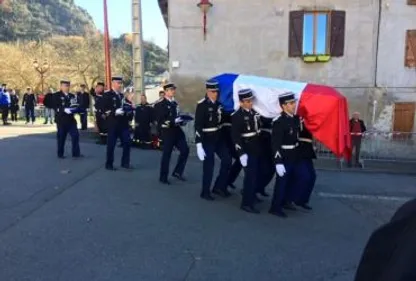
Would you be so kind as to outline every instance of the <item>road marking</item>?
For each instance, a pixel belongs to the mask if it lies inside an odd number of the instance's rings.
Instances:
[[[410,197],[404,197],[388,196],[374,195],[356,194],[352,194],[332,193],[318,192],[317,195],[321,197],[328,198],[352,199],[365,200],[377,200],[392,201],[405,202],[410,200],[414,198]]]

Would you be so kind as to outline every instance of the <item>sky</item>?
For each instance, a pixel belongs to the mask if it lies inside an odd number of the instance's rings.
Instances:
[[[142,9],[143,39],[145,40],[152,41],[163,49],[167,49],[167,31],[158,4],[156,0],[142,0]],[[131,0],[107,0],[108,10],[108,15],[110,36],[117,37],[121,34],[130,32],[132,31],[131,8]],[[103,0],[75,0],[75,3],[89,12],[93,19],[97,28],[103,31],[104,22],[103,17]]]

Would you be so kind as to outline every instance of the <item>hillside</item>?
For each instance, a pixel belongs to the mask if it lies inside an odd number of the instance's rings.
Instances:
[[[0,7],[0,41],[27,40],[36,40],[43,39],[52,35],[86,35],[95,32],[96,28],[90,15],[83,9],[74,4],[73,0],[4,0]]]
[[[91,16],[88,12],[76,5],[73,0],[4,0],[0,2],[0,42],[31,41],[47,40],[53,37],[60,36],[72,36],[93,37],[97,36],[97,30]],[[156,75],[165,71],[168,66],[168,57],[166,51],[151,42],[144,42],[144,66],[146,71]],[[131,39],[129,35],[122,35],[121,37],[112,39],[112,43],[114,47],[125,52],[132,57],[132,50]]]

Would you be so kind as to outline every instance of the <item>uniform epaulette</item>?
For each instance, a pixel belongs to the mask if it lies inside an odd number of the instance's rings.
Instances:
[[[199,104],[203,103],[205,100],[205,98],[204,98],[200,100],[199,99],[198,104]]]
[[[277,121],[281,116],[280,114],[276,116],[273,120],[273,122]]]

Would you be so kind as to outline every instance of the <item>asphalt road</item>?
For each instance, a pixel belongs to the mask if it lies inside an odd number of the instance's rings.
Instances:
[[[394,211],[409,198],[416,197],[416,176],[319,171],[312,213],[293,212],[288,219],[282,220],[267,214],[268,200],[260,204],[262,215],[247,214],[238,209],[240,198],[237,190],[232,198],[208,202],[198,199],[202,165],[194,158],[189,160],[186,172],[189,181],[185,184],[176,182],[171,186],[160,185],[157,180],[160,155],[157,151],[132,150],[132,163],[138,168],[132,172],[109,172],[103,169],[105,148],[88,142],[81,143],[81,149],[87,158],[80,160],[58,160],[55,156],[56,143],[53,138],[40,135],[21,136],[29,130],[0,129],[0,281],[9,281],[107,280],[116,281],[212,280],[283,281],[351,281],[363,248],[371,232],[378,226],[389,219]],[[117,149],[116,161],[120,160],[120,149]]]

